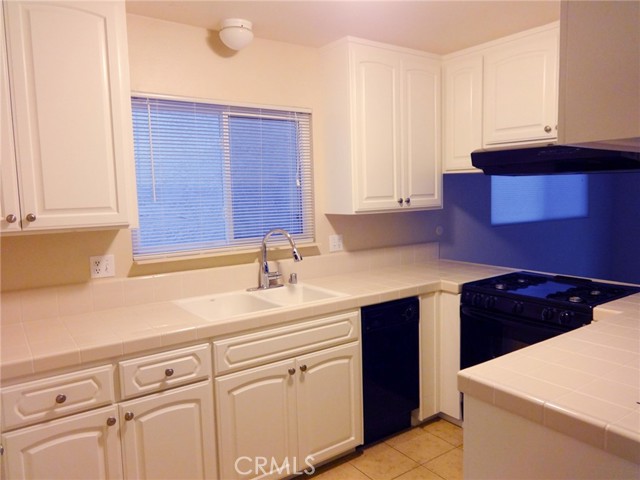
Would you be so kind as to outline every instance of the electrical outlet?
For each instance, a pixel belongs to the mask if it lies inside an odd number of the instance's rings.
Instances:
[[[336,234],[334,235],[330,235],[329,238],[329,251],[332,252],[342,251],[343,249],[343,236],[340,234]]]
[[[111,255],[95,256],[90,256],[90,264],[91,278],[95,278],[112,277],[115,275],[115,264],[114,255],[110,254]]]

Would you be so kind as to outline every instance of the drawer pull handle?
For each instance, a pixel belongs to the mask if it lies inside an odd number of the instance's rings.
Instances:
[[[106,422],[108,426],[112,426],[116,424],[116,420],[117,421],[115,417],[109,417]]]
[[[57,404],[61,404],[65,403],[67,399],[66,395],[62,394],[60,394],[56,396],[55,400]]]
[[[124,417],[126,421],[131,421],[134,417],[134,413],[132,412],[126,412]]]
[[[307,370],[307,365],[304,365],[304,364],[300,366],[300,371],[302,372],[306,372]]]
[[[167,368],[165,371],[165,376],[168,377],[169,377],[173,376],[174,372],[174,369],[170,368]]]
[[[288,371],[289,375],[294,375],[296,370],[294,369],[296,368],[289,368]]]

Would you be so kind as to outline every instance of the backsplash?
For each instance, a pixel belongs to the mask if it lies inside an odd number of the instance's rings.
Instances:
[[[258,285],[258,263],[213,268],[150,276],[96,280],[81,284],[9,292],[0,294],[0,320],[2,324],[16,323],[86,313],[114,308],[125,307],[189,297],[244,289]],[[312,278],[349,272],[361,271],[397,265],[405,265],[439,259],[439,243],[419,244],[306,257],[303,261],[296,263],[289,259],[271,262],[273,271],[278,269],[286,282],[292,272],[296,273],[300,283]]]

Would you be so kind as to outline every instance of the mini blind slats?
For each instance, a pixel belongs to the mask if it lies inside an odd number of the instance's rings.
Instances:
[[[310,114],[302,112],[218,105],[205,103],[140,97],[132,97],[136,170],[139,210],[139,228],[133,231],[134,259],[169,255],[202,253],[211,250],[244,248],[258,245],[265,233],[272,228],[283,228],[291,233],[298,243],[312,242],[314,238],[313,198],[311,160]]]

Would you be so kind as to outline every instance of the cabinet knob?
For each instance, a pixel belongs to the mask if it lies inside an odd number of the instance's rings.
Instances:
[[[32,213],[30,213],[26,215],[26,219],[27,221],[32,222],[36,221],[36,215]]]
[[[17,220],[17,216],[13,214],[8,214],[5,219],[7,223],[11,224],[16,222]]]
[[[126,421],[130,421],[133,420],[134,416],[134,413],[129,411],[125,413],[124,417]]]
[[[108,426],[112,426],[116,424],[117,421],[115,417],[109,417],[106,422],[106,423]]]
[[[552,131],[552,127],[547,125],[547,126],[544,127],[544,130],[546,133],[550,133]]]
[[[56,396],[55,401],[58,404],[63,404],[67,399],[66,395],[62,394],[60,394]]]
[[[403,198],[399,198],[397,201],[398,204],[402,206],[404,202],[404,199]]]
[[[288,371],[289,375],[294,375],[296,370],[294,369],[296,368],[289,368]]]
[[[410,197],[407,197],[405,200],[406,205],[410,205],[411,201]]]
[[[173,376],[174,372],[174,369],[170,368],[167,368],[165,371],[165,376],[168,377],[169,377]]]
[[[302,372],[306,372],[307,370],[307,365],[304,365],[304,364],[300,366],[300,371]]]

